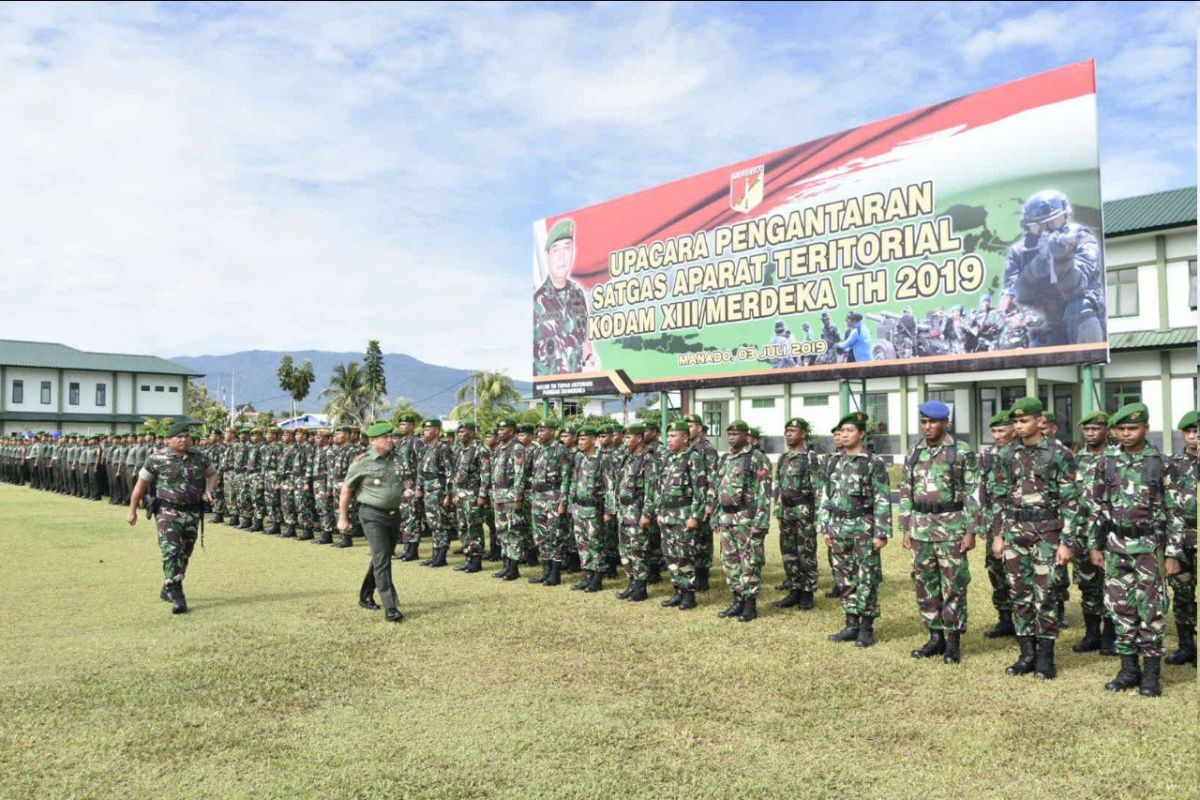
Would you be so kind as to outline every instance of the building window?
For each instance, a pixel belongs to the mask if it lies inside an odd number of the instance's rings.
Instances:
[[[23,380],[14,380],[12,383],[12,402],[15,404],[21,404],[24,402],[23,397]]]
[[[148,385],[141,385],[140,387],[140,391],[145,392],[150,392],[152,388]]]
[[[1195,259],[1188,261],[1189,291],[1189,307],[1193,310],[1197,310],[1197,261]]]
[[[1113,317],[1122,317],[1135,316],[1139,313],[1138,308],[1138,301],[1137,268],[1110,270],[1107,275],[1107,294],[1108,316]]]
[[[168,388],[168,392],[171,393],[178,393],[178,387],[174,386],[172,386]]]
[[[1001,410],[1006,410],[1011,409],[1014,403],[1021,398],[1025,396],[1025,386],[1005,386],[1001,388]]]
[[[68,401],[69,405],[74,405],[76,406],[80,404],[80,384],[77,382],[73,382],[69,384],[69,397]]]
[[[1126,404],[1142,402],[1142,386],[1140,381],[1132,382],[1106,382],[1104,387],[1105,399],[1105,409],[1115,410]]]
[[[159,385],[154,387],[154,391],[160,393],[164,392],[165,391],[165,387],[161,385]]]
[[[561,414],[563,418],[571,417],[579,415],[581,412],[579,402],[575,400],[563,400],[561,404]]]
[[[757,409],[774,409],[776,404],[776,398],[752,398],[752,408]]]
[[[106,407],[106,384],[102,383],[98,383],[96,386],[96,390],[95,403],[97,407]]]
[[[869,416],[870,422],[874,423],[878,432],[885,434],[888,430],[888,393],[870,393],[865,395],[863,409]]]
[[[803,397],[803,407],[812,407],[829,406],[829,395],[812,395]]]
[[[40,400],[42,405],[50,405],[52,396],[51,381],[42,381],[40,388]]]
[[[708,435],[715,436],[719,435],[723,430],[725,409],[726,405],[724,402],[704,402],[702,406],[702,416]]]

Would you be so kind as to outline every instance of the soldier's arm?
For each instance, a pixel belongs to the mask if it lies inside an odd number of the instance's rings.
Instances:
[[[892,506],[890,496],[890,487],[885,466],[882,460],[876,459],[872,469],[871,477],[874,497],[873,518],[873,537],[885,540],[891,537],[892,530]]]
[[[901,531],[905,534],[911,534],[912,514],[912,487],[914,482],[913,471],[918,467],[909,467],[907,456],[902,468],[899,491],[899,522]]]
[[[1076,477],[1074,459],[1061,452],[1056,454],[1058,487],[1060,509],[1063,521],[1062,543],[1078,553],[1083,552],[1088,540],[1086,521],[1080,514],[1080,492]]]
[[[775,475],[773,487],[774,515],[777,519],[781,518],[782,504],[781,496],[783,479],[784,453],[776,462],[774,471]]]
[[[1177,491],[1175,487],[1175,479],[1172,468],[1165,468],[1162,478],[1162,512],[1164,517],[1165,557],[1178,560],[1184,556],[1185,534],[1184,523],[1177,500]]]
[[[771,465],[767,456],[759,451],[754,454],[752,466],[755,470],[755,485],[753,494],[754,504],[754,510],[751,520],[751,526],[765,534],[770,526],[770,517],[772,493]]]
[[[962,467],[964,519],[970,530],[986,530],[988,522],[985,511],[984,482],[980,467],[974,454],[970,454],[970,458],[965,461]]]
[[[694,518],[701,522],[706,518],[705,510],[709,497],[709,479],[705,466],[705,460],[702,455],[694,450],[689,450],[687,456],[690,462],[689,469],[693,484],[692,504],[689,508],[689,518]]]

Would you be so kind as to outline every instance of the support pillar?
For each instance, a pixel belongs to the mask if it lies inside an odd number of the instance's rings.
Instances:
[[[1172,405],[1171,378],[1171,360],[1169,351],[1165,350],[1159,352],[1161,384],[1162,408],[1162,445],[1161,449],[1164,455],[1172,455],[1174,440],[1173,426],[1174,418]]]
[[[1082,394],[1081,413],[1081,417],[1090,413],[1096,408],[1095,397],[1095,386],[1093,368],[1092,364],[1085,364],[1080,367],[1081,373]]]
[[[660,426],[660,431],[661,441],[665,442],[667,438],[667,431],[669,420],[668,395],[666,392],[659,392],[659,401],[661,409]]]
[[[849,381],[843,379],[840,383],[840,416],[844,416],[850,413],[851,397],[851,389]]]
[[[1025,384],[1025,396],[1037,398],[1038,394],[1038,390],[1037,369],[1032,367],[1026,369]]]
[[[909,449],[909,427],[910,423],[909,414],[909,400],[908,375],[900,375],[899,382],[900,422],[900,448],[902,453],[907,453]]]

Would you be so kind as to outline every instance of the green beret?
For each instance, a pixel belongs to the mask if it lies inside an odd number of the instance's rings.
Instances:
[[[838,421],[837,428],[839,429],[848,423],[853,425],[861,430],[865,430],[869,421],[869,417],[866,413],[859,411],[855,411],[844,416]]]
[[[165,438],[171,438],[186,433],[190,433],[191,425],[185,422],[178,422],[170,426],[165,433]]]
[[[365,430],[365,435],[369,438],[374,438],[386,435],[392,433],[394,429],[391,423],[386,421],[383,421],[375,423]]]
[[[562,428],[560,432],[572,435],[578,435],[579,425],[572,423],[567,423],[562,426]]]
[[[625,431],[627,434],[640,436],[644,435],[647,429],[646,425],[642,423],[636,423],[627,427]]]
[[[751,427],[749,431],[751,437],[756,438],[761,438],[761,429],[757,427]]]
[[[425,420],[422,425],[422,429],[426,429],[435,428],[442,429],[442,423],[440,419],[435,418],[431,418]]]
[[[477,425],[473,420],[468,420],[461,423],[458,427],[461,429],[476,431],[477,429]]]
[[[686,416],[683,421],[686,423],[692,423],[704,426],[705,424],[701,416],[697,414],[692,414]]]
[[[268,428],[268,432],[275,433],[279,433],[283,432],[281,428],[273,425]]]
[[[536,428],[540,429],[558,430],[559,425],[558,421],[552,418],[544,417],[538,423]]]
[[[494,436],[498,435],[498,429],[495,427],[490,427],[485,431],[484,436]]]
[[[1000,411],[991,418],[990,423],[990,427],[1001,427],[1010,426],[1012,423],[1011,417],[1009,411]]]
[[[1043,414],[1043,406],[1040,400],[1035,397],[1023,397],[1015,402],[1010,410],[1010,417],[1015,420],[1028,416],[1039,416]]]
[[[242,426],[236,430],[240,434],[248,434],[252,433],[252,428],[248,426]]]
[[[502,428],[507,427],[516,429],[517,423],[515,418],[511,417],[502,417],[497,424],[497,428]]]
[[[585,424],[578,429],[578,436],[594,436],[598,435],[598,431],[596,427],[592,425],[587,425]]]
[[[548,233],[545,248],[547,251],[557,242],[561,240],[570,239],[574,239],[574,222],[570,219],[561,219],[553,226]]]
[[[617,424],[610,424],[607,428],[607,432],[610,434],[615,434],[622,435],[626,432],[624,426]]]
[[[804,418],[796,417],[789,420],[786,424],[784,429],[798,429],[806,431],[810,431],[810,425]]]
[[[315,429],[314,434],[317,436],[330,436],[331,434],[330,430],[323,428]]]
[[[350,425],[342,425],[337,427],[337,431],[345,432],[349,433],[354,431],[354,427]]]
[[[1116,411],[1109,419],[1109,427],[1116,427],[1122,424],[1138,424],[1149,423],[1150,419],[1149,407],[1146,404],[1138,402],[1125,405]]]
[[[671,422],[668,426],[668,431],[673,432],[689,433],[689,426],[687,421],[683,420],[677,420],[679,421]]]
[[[729,432],[734,432],[749,433],[750,429],[747,423],[742,420],[734,420],[727,426],[726,431]]]
[[[250,431],[251,434],[262,434],[263,431],[261,427],[253,427]]]
[[[1107,414],[1102,410],[1093,410],[1082,417],[1079,424],[1082,426],[1092,424],[1107,426],[1108,418]]]
[[[1198,415],[1196,410],[1192,410],[1185,414],[1181,419],[1177,428],[1181,431],[1187,430],[1189,428],[1198,426]]]
[[[1049,423],[1057,423],[1056,413],[1052,411],[1045,411],[1042,416],[1045,421]]]
[[[535,426],[531,423],[521,423],[516,425],[515,429],[517,433],[533,434],[535,431]]]

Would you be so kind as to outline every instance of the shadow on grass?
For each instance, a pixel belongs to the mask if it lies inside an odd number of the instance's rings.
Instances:
[[[215,608],[225,606],[245,606],[282,601],[312,599],[342,595],[347,593],[331,590],[323,591],[304,591],[265,593],[232,597],[226,596],[203,597],[196,599],[189,597],[188,602],[190,607],[194,609]]]

